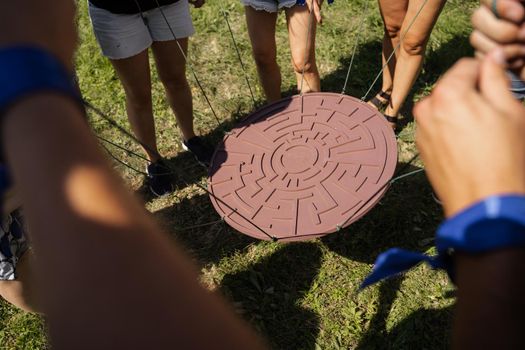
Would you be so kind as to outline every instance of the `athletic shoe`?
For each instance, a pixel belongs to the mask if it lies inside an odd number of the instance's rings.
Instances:
[[[186,141],[183,141],[182,146],[184,150],[191,152],[199,163],[205,167],[209,167],[210,166],[213,154],[213,149],[208,146],[203,142],[202,138],[196,136]]]
[[[159,197],[174,191],[172,180],[171,170],[162,159],[154,163],[149,164],[147,168],[148,180],[148,184],[150,189],[153,194]]]

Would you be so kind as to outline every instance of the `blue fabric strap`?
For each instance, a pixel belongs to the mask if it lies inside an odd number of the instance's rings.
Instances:
[[[452,256],[454,252],[458,251],[463,253],[478,254],[511,247],[525,247],[525,196],[509,195],[490,197],[472,206],[446,221],[438,230],[436,237],[436,244],[438,255],[432,257],[424,254],[398,249],[392,249],[380,255],[376,261],[373,271],[362,283],[361,288],[364,288],[381,280],[404,272],[426,261],[433,269],[446,269],[450,277],[454,280],[454,273]]]
[[[405,250],[397,248],[393,248],[379,255],[375,262],[373,270],[365,279],[361,284],[360,289],[365,288],[382,280],[389,278],[407,271],[421,263],[426,262],[434,269],[446,268],[446,264],[440,260],[439,256],[433,257],[420,253]]]
[[[82,100],[73,78],[73,74],[67,71],[61,62],[51,54],[42,49],[35,47],[16,46],[0,48],[0,131],[2,124],[4,115],[8,108],[18,101],[30,95],[38,92],[49,91],[56,92],[70,97],[82,104]],[[9,173],[5,164],[0,163],[0,215],[1,211],[4,193],[10,186]],[[0,146],[0,158],[4,155]]]
[[[7,108],[20,99],[37,92],[48,91],[57,92],[69,96],[81,103],[80,95],[74,83],[73,74],[67,71],[60,61],[51,54],[42,49],[34,47],[21,47],[10,47],[0,49],[0,118],[7,109]]]

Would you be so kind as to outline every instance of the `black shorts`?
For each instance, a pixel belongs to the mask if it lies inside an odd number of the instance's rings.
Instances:
[[[0,226],[0,281],[11,281],[16,279],[16,268],[17,264],[25,252],[28,250],[29,246],[25,227],[20,210],[16,210],[2,219]]]

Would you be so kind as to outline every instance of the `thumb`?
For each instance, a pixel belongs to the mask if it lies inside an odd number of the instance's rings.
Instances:
[[[480,71],[479,89],[481,94],[486,101],[495,108],[501,110],[506,110],[509,105],[513,106],[516,102],[510,90],[510,80],[504,67],[506,66],[506,61],[504,52],[499,48],[489,53],[482,61]]]

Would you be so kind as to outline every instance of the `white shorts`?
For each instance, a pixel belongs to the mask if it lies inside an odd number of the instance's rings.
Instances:
[[[111,59],[123,59],[135,56],[151,46],[152,42],[174,40],[174,34],[177,39],[187,38],[195,33],[190,12],[188,0],[180,0],[173,4],[161,7],[162,11],[158,8],[147,11],[142,14],[131,15],[125,14],[115,14],[108,11],[89,4],[89,13],[96,38],[102,50],[103,55]],[[163,11],[170,25],[168,25],[162,14]],[[170,30],[170,26],[173,31],[173,35]]]

